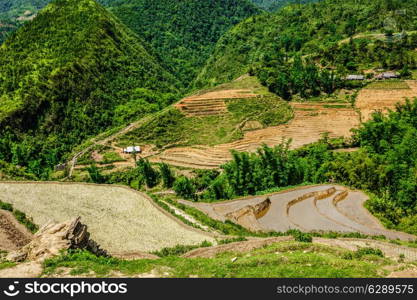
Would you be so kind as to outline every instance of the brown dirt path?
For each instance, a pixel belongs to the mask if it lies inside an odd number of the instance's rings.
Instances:
[[[400,255],[403,255],[405,261],[413,262],[417,261],[417,249],[398,245],[382,241],[367,239],[343,238],[334,239],[318,238],[314,238],[313,242],[335,247],[340,247],[348,250],[355,251],[361,248],[375,248],[379,249],[383,252],[386,257],[396,260],[400,259]]]
[[[280,242],[292,241],[294,237],[285,236],[287,237],[278,237],[263,239],[252,239],[247,241],[237,242],[216,246],[196,249],[186,253],[182,257],[189,258],[212,258],[221,253],[228,252],[238,252],[240,253],[247,252],[269,245]]]
[[[40,277],[43,271],[43,268],[41,263],[37,262],[29,262],[25,263],[19,264],[11,268],[0,270],[0,278],[36,278]]]

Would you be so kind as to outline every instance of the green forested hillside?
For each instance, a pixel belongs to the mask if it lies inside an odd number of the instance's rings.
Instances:
[[[310,2],[317,1],[319,0],[251,0],[251,2],[252,2],[261,8],[268,11],[274,11],[284,6],[292,3],[303,4]]]
[[[168,104],[174,99],[171,93],[176,93],[177,81],[158,64],[157,60],[146,51],[140,39],[111,15],[108,11],[92,0],[56,0],[43,9],[33,21],[28,23],[11,36],[0,48],[0,148],[0,159],[24,167],[28,167],[29,171],[40,176],[48,172],[50,167],[57,163],[67,151],[87,137],[101,132],[110,127],[128,122],[133,117],[139,117],[145,113],[155,111]]]
[[[341,73],[348,71],[361,71],[355,60],[359,48],[361,62],[389,67],[400,68],[407,64],[414,64],[413,59],[407,51],[415,48],[415,35],[411,38],[413,31],[417,30],[417,21],[414,17],[417,13],[417,0],[411,0],[399,1],[395,0],[326,0],[301,6],[297,5],[288,6],[273,14],[265,14],[254,16],[241,23],[225,34],[217,44],[216,49],[197,79],[196,86],[212,85],[231,80],[248,71],[255,65],[255,73],[261,69],[270,68],[266,71],[272,74],[271,68],[282,66],[282,61],[290,63],[290,68],[295,57],[300,56],[304,63],[325,67],[341,67]],[[364,34],[361,43],[354,52],[349,45],[349,37],[354,37],[359,34]],[[368,33],[386,35],[393,38],[378,41],[366,39]],[[400,38],[405,47],[397,43],[395,32],[408,31],[408,36],[404,34]],[[267,75],[262,81],[266,84],[269,77],[280,77]],[[347,39],[347,43],[342,43],[343,39]],[[278,81],[274,85],[281,85]]]
[[[16,15],[16,13],[22,12],[24,9],[37,10],[43,7],[48,3],[51,1],[49,0],[0,0],[0,14],[7,13],[10,15]]]
[[[46,5],[50,0],[0,0],[0,44],[4,41],[10,33],[14,31],[26,21],[32,19],[38,10]]]
[[[126,25],[148,42],[155,49],[154,53],[159,56],[160,61],[178,77],[184,86],[188,86],[198,73],[210,55],[216,43],[223,33],[244,19],[261,11],[248,0],[183,1],[169,0],[95,0],[99,3],[107,7]],[[0,0],[0,20],[4,24],[0,29],[0,43],[4,41],[10,33],[14,31],[28,20],[31,16],[23,16],[24,12],[28,10],[34,14],[52,0]],[[22,18],[17,20],[18,16]]]
[[[125,24],[151,44],[164,64],[171,69],[176,76],[187,86],[194,78],[196,74],[209,56],[215,44],[224,32],[245,18],[260,12],[255,6],[246,0],[181,1],[173,0],[127,0],[125,1],[118,1],[110,5],[110,10]]]

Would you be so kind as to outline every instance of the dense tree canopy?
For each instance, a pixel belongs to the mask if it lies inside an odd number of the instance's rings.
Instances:
[[[251,2],[252,2],[261,8],[268,11],[275,11],[284,6],[293,3],[304,4],[310,2],[317,1],[319,0],[251,0]]]
[[[233,26],[248,17],[260,12],[255,6],[246,0],[179,1],[175,0],[124,0],[110,4],[110,9],[120,20],[150,43],[162,62],[182,81],[185,86],[189,85],[205,62],[221,35]]]
[[[30,20],[33,16],[38,10],[46,5],[50,0],[0,0],[0,43],[1,43],[8,37],[10,33],[14,31],[23,24],[26,20]]]
[[[93,0],[56,0],[41,11],[37,18],[23,26],[4,43],[0,50],[0,143],[0,159],[27,167],[34,173],[38,175],[45,172],[60,160],[62,156],[87,137],[97,134],[112,126],[120,125],[149,112],[155,111],[175,100],[171,93],[176,93],[177,80],[162,68],[154,57],[149,54],[138,36],[133,33]],[[133,107],[135,112],[132,117],[132,110],[128,107]]]
[[[253,16],[242,22],[229,31],[219,40],[213,54],[199,75],[195,83],[196,87],[212,85],[232,80],[249,71],[254,65],[258,69],[266,66],[270,67],[277,58],[277,53],[282,53],[285,59],[291,62],[295,56],[313,60],[318,67],[329,67],[335,69],[342,66],[341,71],[357,71],[360,62],[363,67],[370,65],[389,67],[401,67],[406,63],[413,64],[415,59],[415,51],[412,58],[408,49],[415,49],[415,37],[410,37],[417,29],[417,22],[414,17],[417,13],[417,0],[398,1],[394,0],[325,0],[306,5],[290,5],[272,14],[264,14]],[[397,35],[404,31],[409,31],[409,36]],[[398,39],[408,44],[406,46],[397,44]],[[356,41],[360,34],[365,34],[361,40]],[[355,42],[349,43],[350,37],[354,37]]]

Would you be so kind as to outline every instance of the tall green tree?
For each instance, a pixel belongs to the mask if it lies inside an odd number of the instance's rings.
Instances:
[[[139,159],[141,160],[137,161],[137,166],[140,172],[140,173],[144,178],[146,184],[149,188],[153,188],[154,187],[158,184],[159,180],[159,175],[158,171],[153,168],[150,162],[146,159]]]

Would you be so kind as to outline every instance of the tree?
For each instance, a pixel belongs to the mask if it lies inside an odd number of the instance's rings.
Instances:
[[[405,64],[403,68],[400,72],[400,76],[404,78],[410,77],[412,74],[409,68],[408,64]]]
[[[176,194],[186,199],[196,199],[196,190],[195,186],[192,181],[188,178],[184,176],[180,176],[175,182],[174,186],[174,190]]]
[[[172,188],[173,185],[175,181],[175,175],[174,173],[169,166],[165,163],[161,163],[159,166],[160,168],[160,172],[163,183],[163,186],[166,188]]]
[[[150,162],[146,159],[140,159],[137,163],[138,168],[143,177],[144,177],[146,185],[150,188],[151,188],[155,187],[158,183],[159,179],[159,173],[151,166]]]
[[[99,168],[94,164],[87,168],[88,173],[92,182],[99,184],[105,183],[105,178],[101,173]]]

